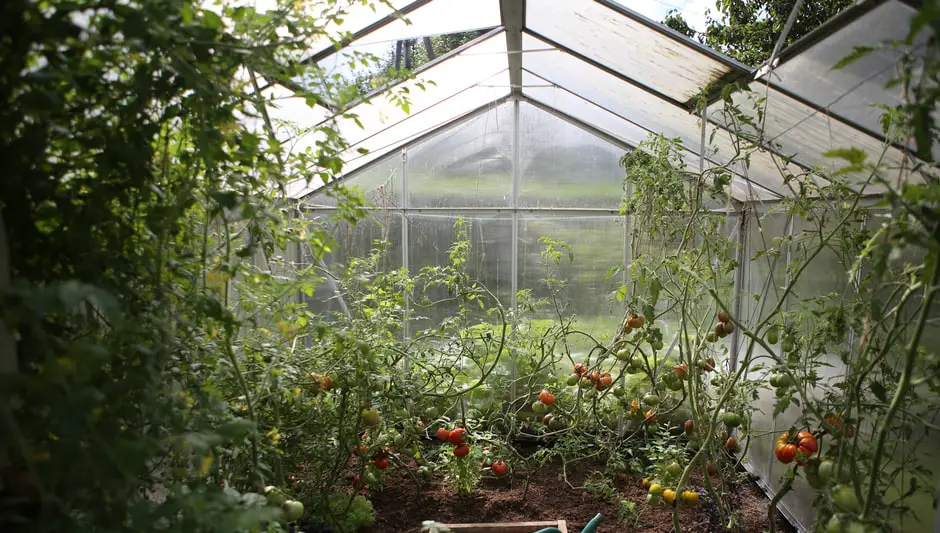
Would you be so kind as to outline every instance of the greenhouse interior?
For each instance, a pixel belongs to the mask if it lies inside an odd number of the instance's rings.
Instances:
[[[0,303],[0,530],[15,532],[633,532],[940,532],[940,173],[934,159],[940,157],[940,4],[935,0],[129,0],[9,0],[0,7],[0,125]]]

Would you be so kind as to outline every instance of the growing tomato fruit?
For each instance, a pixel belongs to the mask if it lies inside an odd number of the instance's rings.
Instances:
[[[647,393],[643,398],[644,404],[651,406],[655,406],[659,404],[661,400],[657,395],[651,393]]]
[[[569,386],[576,386],[581,378],[576,374],[573,374],[567,378],[566,383]]]
[[[774,345],[778,342],[779,338],[778,328],[776,326],[772,326],[766,331],[765,339],[769,344]]]
[[[718,319],[719,322],[723,322],[727,323],[729,321],[727,313],[723,310],[719,310],[717,315]]]
[[[380,415],[378,410],[372,409],[363,409],[361,413],[361,418],[364,425],[368,427],[372,427],[377,426],[380,422]]]
[[[648,493],[650,494],[657,495],[657,496],[662,494],[664,490],[664,489],[661,484],[657,483],[652,483],[649,487]]]
[[[662,497],[665,502],[670,505],[674,504],[676,494],[674,490],[667,489],[662,492]]]
[[[612,376],[608,373],[604,373],[603,375],[599,376],[596,382],[596,386],[597,390],[602,391],[607,389],[612,383]]]
[[[508,467],[506,463],[501,460],[497,460],[499,461],[494,462],[491,467],[491,471],[497,476],[504,476],[508,471]]]
[[[684,363],[674,367],[673,370],[676,376],[680,379],[684,379],[688,372],[688,365]]]
[[[852,487],[844,485],[840,485],[833,488],[832,495],[833,502],[842,510],[848,512],[856,512],[859,510],[860,506],[854,490]]]
[[[539,395],[539,400],[544,404],[549,406],[555,403],[556,398],[553,394],[546,390],[542,390]]]
[[[649,489],[652,484],[649,479],[650,478],[643,478],[641,482],[641,486],[645,489]]]
[[[717,322],[713,329],[716,336],[722,339],[725,335],[724,331],[724,327],[725,323],[721,322]]]
[[[722,415],[721,420],[722,423],[729,427],[735,428],[739,426],[743,423],[744,419],[740,414],[732,412],[727,412]]]
[[[694,431],[695,425],[693,419],[689,419],[684,423],[683,427],[684,431],[687,435],[691,435]]]
[[[785,464],[789,464],[795,459],[798,449],[796,444],[782,442],[778,442],[775,446],[775,457],[781,462]]]
[[[706,341],[710,343],[713,343],[717,341],[718,337],[716,333],[716,331],[710,331],[706,336]]]
[[[544,414],[547,410],[547,406],[540,401],[534,401],[531,407],[534,414]]]
[[[830,460],[822,460],[817,469],[818,476],[823,483],[825,483],[831,479],[833,479],[835,472],[835,464]]]
[[[268,504],[274,506],[281,506],[287,499],[286,495],[278,487],[274,486],[266,486],[264,491]]]
[[[389,462],[387,458],[381,457],[376,457],[373,461],[374,466],[380,470],[384,470],[388,468]]]
[[[574,373],[579,377],[586,373],[588,369],[586,365],[581,363],[578,363],[574,365]]]
[[[674,461],[666,467],[666,472],[673,476],[678,476],[682,473],[683,469],[679,463]]]
[[[438,409],[432,406],[425,409],[424,412],[424,417],[429,420],[433,420],[437,418],[439,414]]]
[[[299,520],[304,514],[304,507],[302,503],[294,500],[287,500],[282,504],[282,508],[289,523]]]
[[[466,430],[463,428],[456,428],[450,432],[448,438],[449,442],[455,445],[463,443],[465,438]]]
[[[311,373],[307,376],[310,378],[310,383],[307,389],[314,394],[329,390],[331,386],[331,381],[329,376],[317,373]]]
[[[625,348],[617,351],[615,354],[616,358],[621,361],[627,361],[631,359],[631,351]]]
[[[455,445],[453,452],[456,457],[462,457],[467,456],[470,452],[470,447],[466,444],[461,444],[456,446]]]
[[[698,505],[699,501],[699,493],[692,491],[683,491],[680,495],[680,500],[685,506],[690,507],[694,507]]]
[[[599,381],[600,377],[600,373],[597,371],[593,371],[588,375],[588,379],[593,383],[595,384]]]
[[[644,415],[644,421],[645,419],[648,423],[652,424],[656,422],[656,415],[655,411],[651,409],[651,410],[646,411]]]
[[[442,441],[448,441],[450,437],[450,431],[444,428],[439,428],[436,433],[437,438]]]
[[[855,433],[854,427],[851,425],[846,425],[842,417],[834,414],[830,414],[825,417],[823,427],[824,431],[828,432],[837,437],[843,436],[847,438],[852,438]]]
[[[726,450],[730,453],[736,453],[741,451],[741,448],[737,441],[733,437],[729,437],[725,442],[725,446]]]
[[[361,482],[360,476],[358,474],[354,474],[352,477],[352,484],[353,488],[357,489],[361,489],[365,486]]]
[[[729,335],[734,332],[735,328],[734,324],[731,322],[724,322],[723,324],[723,328],[722,328],[725,336]]]
[[[642,328],[645,322],[645,318],[641,315],[635,315],[630,318],[627,323],[630,328],[637,329]]]
[[[709,461],[706,468],[707,473],[711,476],[715,476],[719,474],[718,468],[717,467],[713,462]]]

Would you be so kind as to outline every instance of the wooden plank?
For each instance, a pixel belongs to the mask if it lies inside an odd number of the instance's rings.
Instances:
[[[545,521],[502,523],[451,524],[444,524],[444,526],[455,532],[464,533],[533,533],[540,529],[548,527],[556,527],[563,533],[567,533],[566,521],[562,520],[560,521]],[[432,528],[430,533],[440,533],[437,528]]]

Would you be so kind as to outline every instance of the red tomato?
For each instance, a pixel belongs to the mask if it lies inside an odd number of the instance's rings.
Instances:
[[[691,418],[684,423],[684,432],[687,434],[692,434],[694,431],[694,422]]]
[[[546,405],[552,405],[556,400],[555,396],[546,390],[542,390],[539,395],[539,401]]]
[[[494,462],[491,467],[491,471],[497,476],[504,476],[508,470],[508,466],[501,460],[497,460],[499,461]]]
[[[608,389],[612,383],[612,378],[609,373],[605,373],[599,376],[595,381],[595,387],[598,391],[602,391]],[[596,372],[593,374],[597,374]]]
[[[451,444],[458,445],[464,442],[466,430],[462,428],[456,428],[450,432],[448,439]]]
[[[590,381],[596,385],[600,378],[600,374],[598,371],[594,371],[588,376]]]
[[[470,452],[470,447],[466,444],[460,444],[455,446],[453,452],[455,456],[460,457],[467,456]]]
[[[389,466],[389,462],[388,459],[384,458],[376,458],[373,462],[376,468],[377,468],[381,470],[385,470]]]
[[[450,431],[444,428],[439,428],[436,433],[438,439],[442,441],[448,441],[450,436]]]
[[[650,423],[655,423],[656,421],[656,416],[655,411],[651,409],[651,410],[646,411],[645,416],[645,420]]]
[[[675,373],[680,379],[684,379],[686,377],[688,370],[688,365],[684,363],[673,368]]]
[[[641,328],[645,322],[645,318],[641,315],[632,316],[627,322],[627,323],[630,328],[637,329]]]
[[[579,363],[574,365],[574,373],[580,377],[581,376],[587,371],[587,366],[581,363]]]
[[[783,441],[783,442],[778,441],[775,447],[775,457],[781,462],[785,464],[789,464],[795,459],[797,452],[797,445]]]

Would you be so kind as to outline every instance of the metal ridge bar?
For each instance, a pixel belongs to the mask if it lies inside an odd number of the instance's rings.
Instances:
[[[624,16],[692,49],[737,71],[752,72],[751,68],[730,57],[677,32],[658,22],[652,20],[612,0],[593,0],[596,2]]]
[[[352,45],[358,40],[396,20],[402,18],[398,15],[406,15],[430,3],[433,0],[416,0],[393,13],[384,17],[378,21],[368,25],[356,32],[347,40],[342,41],[339,47],[333,44],[321,50],[310,57],[304,60],[304,63],[317,62]]]
[[[606,107],[596,103],[560,85],[554,84],[557,88],[566,92],[616,117],[649,133],[662,134],[650,128],[637,123],[630,119]],[[729,169],[733,174],[746,182],[779,198],[783,198],[783,195],[764,186],[758,183],[753,181],[749,178]],[[684,149],[693,155],[702,156],[695,150],[690,148],[684,143],[682,143]],[[725,166],[706,156],[705,160],[716,166]],[[525,69],[527,72],[542,79],[546,79],[541,76]],[[727,132],[728,130],[710,121],[708,122]],[[538,101],[530,96],[526,96],[527,99],[534,102]],[[569,117],[571,116],[555,109],[555,111]],[[542,103],[543,106],[551,107],[549,104]],[[545,80],[555,84],[551,80]],[[573,120],[579,120],[572,117]],[[594,129],[590,126],[586,127]]]
[[[535,31],[527,27],[524,32],[537,39],[542,41],[558,50],[587,63],[620,80],[644,91],[657,98],[670,103],[687,111],[684,102],[681,102],[637,81],[630,77],[574,50]]]
[[[423,208],[419,207],[393,208],[365,207],[365,211],[374,212],[387,211],[408,214],[417,214],[446,216],[451,215],[469,214],[481,216],[486,215],[506,215],[515,213],[522,214],[597,217],[628,216],[620,214],[620,209],[547,207],[539,208],[527,208],[495,207],[491,208],[477,207],[451,207]],[[330,213],[338,211],[338,207],[328,206],[312,206],[308,204],[300,204],[296,208],[308,213]],[[709,212],[723,213],[735,215],[740,214],[740,210],[733,210],[729,212],[722,208],[712,208]]]
[[[301,199],[324,191],[333,184],[342,183],[359,175],[386,161],[388,157],[398,150],[410,148],[432,137],[443,133],[492,109],[497,107],[509,100],[510,96],[506,95],[467,112],[443,124],[438,125],[405,142],[387,150],[372,161],[317,188],[300,196]]]
[[[516,96],[521,94],[522,63],[523,59],[521,54],[522,46],[522,30],[525,25],[525,14],[526,2],[522,0],[499,0],[501,22],[506,32],[508,59],[510,74],[510,82],[512,94]]]

